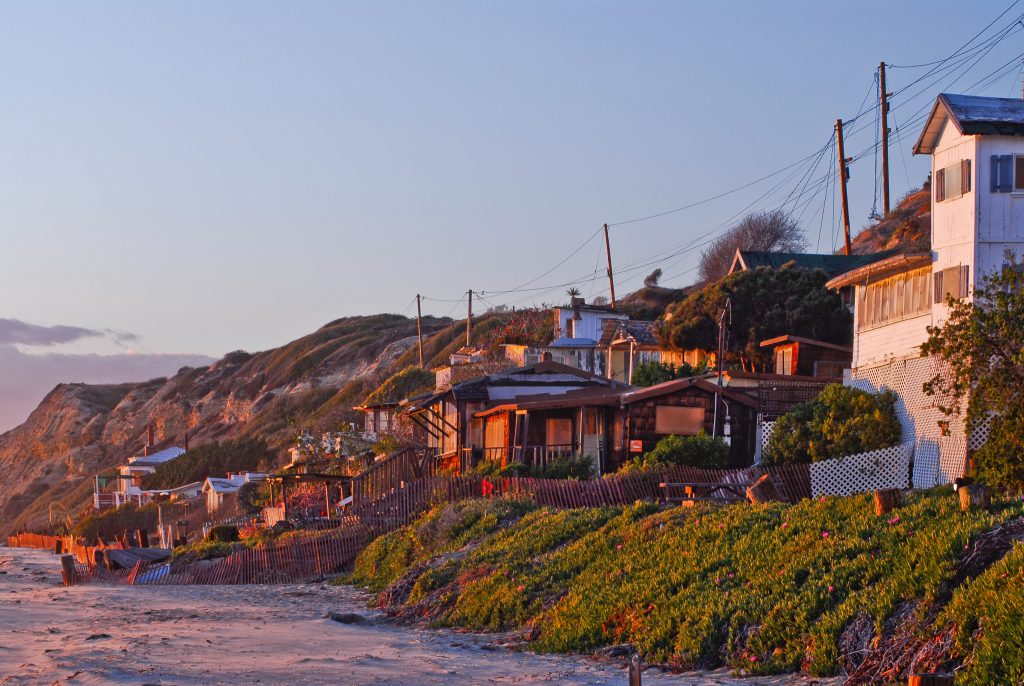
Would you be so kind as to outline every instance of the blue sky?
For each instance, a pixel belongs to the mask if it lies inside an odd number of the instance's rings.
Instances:
[[[744,184],[818,151],[831,137],[834,120],[873,106],[872,78],[879,62],[916,64],[946,57],[1003,11],[1009,2],[738,2],[7,2],[0,5],[0,293],[0,316],[44,326],[65,325],[132,333],[131,354],[194,353],[218,356],[235,348],[258,350],[284,343],[342,315],[408,311],[417,291],[428,297],[424,311],[443,316],[470,287],[495,304],[559,301],[566,287],[500,295],[548,270],[590,238],[598,226],[686,205]],[[724,198],[650,221],[612,227],[615,265],[643,265],[621,275],[619,293],[631,290],[655,265],[665,268],[667,286],[688,284],[699,250],[657,262],[669,247],[710,236],[787,174]],[[605,291],[600,241],[591,240],[572,259],[531,287],[574,282],[589,297]],[[807,193],[802,222],[812,244],[831,251],[836,230],[830,195]],[[854,165],[850,188],[854,227],[864,226],[873,200],[874,158],[870,154]],[[898,197],[927,174],[927,160],[910,158],[911,134],[892,153],[893,196]],[[1020,53],[1023,33],[1005,39],[951,90],[971,84]],[[893,98],[897,125],[933,98],[957,71],[913,100],[909,90]],[[125,340],[99,336],[75,341],[64,352],[125,352]],[[1020,93],[1018,69],[1013,63],[1003,77],[980,92],[1006,96]],[[851,154],[874,145],[873,113],[847,144]],[[906,86],[926,69],[891,69],[890,90]],[[798,177],[754,208],[781,203]]]

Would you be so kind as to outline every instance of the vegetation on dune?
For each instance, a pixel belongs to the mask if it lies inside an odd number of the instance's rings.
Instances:
[[[363,404],[369,406],[381,403],[397,402],[422,392],[433,390],[435,381],[435,374],[416,366],[410,365],[392,375],[364,399]]]
[[[379,538],[359,556],[351,581],[383,593],[377,598],[387,611],[430,619],[433,623],[477,630],[525,629],[538,650],[566,652],[590,651],[609,644],[632,643],[650,660],[686,668],[725,665],[751,673],[775,673],[802,669],[820,675],[835,673],[842,662],[841,638],[855,618],[866,617],[877,635],[896,608],[907,601],[934,600],[956,575],[963,551],[979,534],[1022,512],[1020,503],[1003,503],[990,512],[962,512],[949,491],[912,495],[892,517],[875,517],[869,496],[807,500],[796,505],[702,506],[659,511],[654,504],[556,511],[544,509],[492,512],[484,527],[478,508],[502,508],[504,500],[434,509],[413,526]],[[433,531],[426,543],[418,531]],[[963,608],[979,607],[966,599]]]
[[[889,447],[900,443],[901,427],[895,409],[897,397],[891,390],[875,394],[839,384],[830,384],[824,388],[817,398],[798,405],[777,420],[765,450],[765,462],[769,464],[811,462],[841,457]]]
[[[71,533],[89,542],[95,542],[99,536],[107,541],[112,541],[115,536],[121,536],[128,532],[143,530],[151,531],[156,529],[158,518],[158,504],[152,503],[139,507],[133,503],[129,503],[119,508],[90,513],[82,517],[75,525]]]
[[[999,686],[1024,682],[1024,544],[1018,543],[1013,551],[987,570],[973,582],[958,589],[950,603],[939,617],[938,625],[950,624],[954,629],[955,642],[953,652],[954,657],[967,662],[964,669],[957,674],[956,684],[976,686]]]
[[[209,477],[224,477],[229,472],[253,471],[270,465],[273,457],[264,441],[250,438],[246,438],[207,444],[192,448],[177,458],[158,466],[154,472],[143,477],[142,485],[143,489],[168,489],[194,482],[202,481]]]

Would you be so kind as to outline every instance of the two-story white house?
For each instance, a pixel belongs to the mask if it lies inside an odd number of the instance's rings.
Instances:
[[[922,384],[943,369],[939,360],[920,356],[920,345],[927,340],[927,326],[941,324],[947,316],[946,295],[969,300],[984,276],[1000,270],[1007,250],[1024,255],[1024,99],[940,94],[914,148],[914,153],[932,156],[931,252],[892,255],[840,275],[828,282],[831,288],[855,287],[853,362],[845,383],[870,390],[890,389],[897,392],[905,442],[915,442],[913,481],[915,488],[953,481],[964,474],[968,450],[977,448],[984,432],[967,435],[961,419],[942,424],[948,418],[939,411],[937,400],[924,394]]]

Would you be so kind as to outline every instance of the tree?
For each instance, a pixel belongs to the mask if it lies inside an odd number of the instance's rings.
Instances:
[[[693,292],[683,300],[668,307],[658,326],[658,334],[663,343],[677,350],[693,349],[718,350],[718,320],[727,299],[731,301],[732,319],[727,342],[725,361],[738,360],[743,370],[756,371],[765,369],[771,362],[770,352],[760,347],[760,341],[787,334],[848,346],[852,336],[852,317],[838,294],[826,288],[827,275],[822,271],[785,266],[777,271],[766,267],[736,273]]]
[[[1020,491],[1024,486],[1024,264],[1017,262],[1015,255],[1006,253],[1006,262],[1000,272],[986,276],[975,290],[973,302],[947,298],[948,316],[943,324],[928,328],[929,338],[922,346],[922,356],[935,355],[944,363],[944,373],[939,373],[924,384],[924,392],[935,397],[941,410],[949,417],[965,416],[968,427],[983,421],[990,421],[989,440],[975,455],[979,478],[998,488]]]
[[[695,368],[685,362],[678,366],[673,364],[654,361],[639,363],[633,373],[631,384],[638,387],[648,387],[671,380],[690,377],[708,370],[705,363],[699,368]]]
[[[644,280],[644,286],[648,288],[656,288],[663,274],[662,268],[657,268],[649,274]]]
[[[801,229],[795,220],[781,209],[768,212],[750,214],[714,242],[702,253],[698,268],[698,279],[704,283],[710,283],[727,275],[737,249],[770,252],[802,252],[806,247],[806,242]]]
[[[776,421],[765,451],[764,461],[768,464],[813,462],[880,449],[898,444],[901,437],[901,427],[895,411],[896,395],[890,391],[876,394],[838,384],[829,384],[815,400],[798,405]]]

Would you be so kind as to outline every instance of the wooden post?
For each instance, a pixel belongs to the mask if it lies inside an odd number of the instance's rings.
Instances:
[[[424,366],[423,353],[423,342],[421,322],[422,315],[421,314],[421,298],[420,294],[416,294],[417,312],[417,330],[418,342],[419,366],[422,370]]]
[[[61,558],[62,574],[65,586],[71,586],[76,584],[78,580],[74,557],[71,555],[62,555]]]
[[[607,274],[609,281],[611,304],[613,309],[617,309],[617,303],[615,293],[613,272],[609,233],[607,222],[603,227],[605,241],[606,245],[607,265]]]
[[[881,134],[881,160],[882,174],[883,208],[884,216],[888,216],[890,211],[888,145],[889,131],[887,125],[888,103],[888,94],[886,90],[886,63],[882,61],[879,68],[879,82]]]
[[[629,686],[642,686],[642,664],[639,654],[633,653],[630,660],[629,667]]]
[[[143,548],[149,548],[148,532],[144,530],[140,529],[136,531],[136,536],[138,547]]]
[[[876,490],[873,495],[874,507],[876,516],[881,516],[900,506],[901,502],[901,492],[897,489],[884,489]]]
[[[778,502],[783,500],[779,494],[777,489],[769,474],[764,474],[754,482],[751,486],[746,489],[746,498],[753,504],[771,502]]]
[[[841,119],[837,119],[835,127],[837,140],[838,160],[841,185],[841,191],[842,209],[844,229],[844,254],[847,255],[851,254],[851,245],[849,211],[847,189],[848,173],[847,164],[847,160],[845,156],[843,134],[843,123]]]
[[[961,486],[958,490],[962,511],[968,511],[974,509],[987,509],[991,504],[991,492],[988,487],[980,484],[970,484],[972,485]]]
[[[473,292],[470,288],[468,292],[468,313],[466,325],[466,346],[469,347],[471,338],[472,316],[472,300]]]

